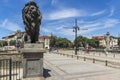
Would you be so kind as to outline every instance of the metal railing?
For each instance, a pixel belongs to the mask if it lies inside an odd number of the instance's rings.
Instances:
[[[105,59],[93,58],[94,57],[83,56],[70,54],[60,53],[56,52],[52,52],[52,53],[61,55],[73,58],[76,58],[77,60],[82,59],[85,61],[92,61],[92,63],[96,63],[101,64],[102,62],[103,65],[111,67],[120,69],[120,62],[113,61]]]
[[[15,61],[10,58],[11,59],[0,59],[0,80],[21,80],[21,74],[20,76],[21,71],[22,63],[21,61]]]

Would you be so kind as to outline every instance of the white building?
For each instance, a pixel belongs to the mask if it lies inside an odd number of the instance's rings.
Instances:
[[[50,36],[39,36],[39,41],[40,43],[44,43],[44,47],[47,49],[50,49]]]
[[[4,41],[8,41],[7,42],[9,46],[10,41],[13,40],[18,41],[22,41],[22,39],[24,32],[19,31],[15,31],[17,32],[14,32],[10,34],[9,34],[1,39]]]
[[[23,36],[25,32],[19,32],[21,31],[17,32],[19,31],[12,33],[2,38],[3,41],[7,41],[8,45],[9,45],[11,40],[20,41],[22,42],[23,40]],[[44,43],[44,47],[48,49],[51,47],[49,47],[50,45],[50,36],[39,36],[39,41],[40,43]]]
[[[105,36],[94,36],[91,38],[96,39],[100,40],[99,41],[99,46],[108,48],[109,49],[115,48],[118,47],[118,38],[113,36],[110,36],[110,33],[108,31]]]

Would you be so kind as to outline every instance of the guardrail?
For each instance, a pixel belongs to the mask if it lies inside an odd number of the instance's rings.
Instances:
[[[82,59],[83,61],[87,61],[87,60],[92,62],[93,63],[102,63],[103,65],[115,68],[119,68],[120,70],[120,62],[111,61],[107,59],[101,59],[88,57],[84,56],[76,55],[68,54],[55,52],[52,52],[52,53],[65,56],[73,58],[76,58],[77,60]]]
[[[93,51],[98,52],[104,52],[104,49],[90,49],[89,51],[95,52]],[[117,53],[116,52],[120,53],[120,50],[106,50],[109,52],[115,53],[113,52]],[[84,51],[85,51],[85,49],[81,49]]]

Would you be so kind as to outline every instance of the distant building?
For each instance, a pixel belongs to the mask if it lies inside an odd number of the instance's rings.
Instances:
[[[39,36],[39,41],[40,43],[44,43],[44,47],[47,49],[50,49],[50,36]]]
[[[92,39],[96,39],[99,40],[99,46],[104,47],[105,47],[105,43],[104,36],[93,36]]]
[[[93,36],[92,39],[98,39],[99,41],[99,46],[104,47],[108,48],[106,49],[111,49],[117,47],[118,47],[118,38],[113,36],[112,37],[108,31],[105,36]]]
[[[100,40],[104,38],[104,36],[93,36],[92,39],[96,39]]]
[[[9,46],[10,41],[13,40],[18,41],[22,41],[23,35],[25,32],[17,31],[15,32],[14,32],[2,38],[3,41],[7,41],[7,42]]]
[[[23,36],[25,32],[17,31],[15,32],[14,32],[2,38],[3,41],[7,41],[7,44],[10,45],[10,41],[12,40],[19,41],[23,41]],[[48,49],[51,47],[49,47],[50,43],[50,36],[39,36],[39,41],[40,43],[44,43],[44,47]]]

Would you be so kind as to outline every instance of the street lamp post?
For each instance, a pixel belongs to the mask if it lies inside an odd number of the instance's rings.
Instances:
[[[78,49],[77,42],[77,32],[79,29],[79,27],[77,25],[77,19],[75,19],[75,26],[73,28],[73,32],[75,32],[75,55],[77,55],[77,47]]]
[[[71,28],[65,27],[63,28],[69,29],[73,29],[73,32],[75,32],[75,44],[74,42],[75,48],[75,55],[77,55],[77,46],[78,48],[77,43],[77,34],[78,30],[89,30],[87,29],[80,29],[77,24],[77,19],[75,19],[75,26]]]

